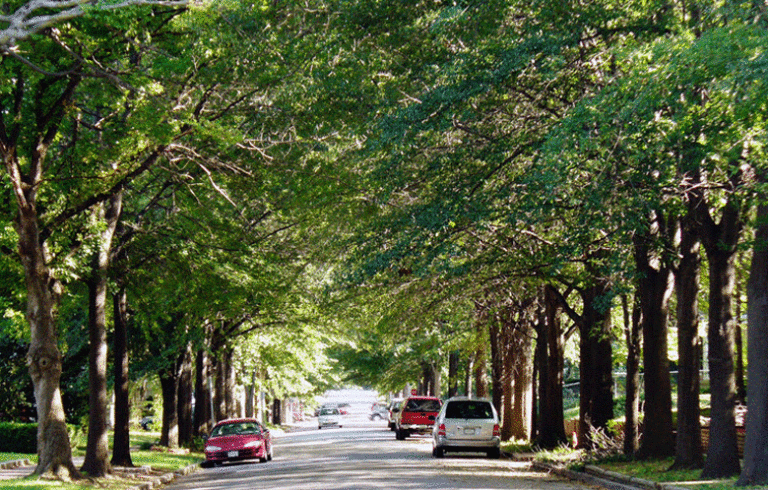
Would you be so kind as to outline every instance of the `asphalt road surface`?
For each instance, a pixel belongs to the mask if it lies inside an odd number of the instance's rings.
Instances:
[[[228,463],[220,467],[204,469],[180,478],[165,488],[169,490],[234,490],[243,489],[308,490],[422,489],[469,490],[503,489],[572,490],[589,488],[578,483],[559,479],[530,469],[527,464],[506,459],[490,460],[482,454],[448,454],[442,460],[431,457],[431,442],[427,436],[418,436],[397,442],[394,432],[389,431],[383,422],[370,423],[361,417],[356,420],[346,420],[343,428],[317,430],[316,421],[307,422],[305,429],[283,435],[274,440],[274,460],[266,463],[252,462]]]

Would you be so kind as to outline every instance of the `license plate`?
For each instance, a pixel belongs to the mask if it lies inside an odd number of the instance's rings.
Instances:
[[[227,454],[227,456],[231,458],[238,457],[239,457],[239,451],[229,451]]]
[[[475,433],[475,429],[473,428],[465,428],[464,431],[464,435],[474,435]]]

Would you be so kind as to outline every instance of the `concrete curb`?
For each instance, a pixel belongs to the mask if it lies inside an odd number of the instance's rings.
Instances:
[[[29,459],[18,459],[20,460],[15,460],[0,462],[0,469],[13,469],[25,466],[31,466],[32,464]]]
[[[198,470],[199,468],[200,464],[193,464],[173,472],[169,472],[159,476],[156,478],[151,480],[129,488],[126,490],[152,490],[166,484],[173,482],[178,477],[190,474]]]
[[[591,465],[586,466],[583,472],[570,470],[564,467],[547,463],[533,462],[532,466],[537,469],[555,474],[564,478],[585,482],[611,490],[686,490],[686,489],[667,483],[661,483],[634,477],[610,471]]]

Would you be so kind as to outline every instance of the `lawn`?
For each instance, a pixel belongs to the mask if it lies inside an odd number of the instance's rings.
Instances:
[[[134,465],[138,467],[145,467],[145,474],[118,471],[106,478],[95,480],[86,479],[76,482],[67,483],[63,482],[42,480],[36,477],[30,477],[0,481],[0,487],[4,490],[46,490],[50,489],[65,490],[92,490],[96,489],[117,490],[123,490],[134,487],[151,478],[156,478],[162,474],[182,469],[186,467],[198,465],[204,458],[201,453],[185,453],[151,449],[152,444],[159,440],[159,433],[147,432],[138,432],[131,435],[131,454]],[[0,461],[28,459],[34,464],[37,460],[37,454],[0,453]],[[73,449],[73,456],[80,457],[84,456],[85,446],[79,446]],[[28,474],[34,469],[30,465]]]

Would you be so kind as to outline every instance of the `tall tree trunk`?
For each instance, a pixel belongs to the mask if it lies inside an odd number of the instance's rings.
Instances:
[[[500,416],[502,420],[501,429],[501,441],[507,441],[513,438],[514,413],[513,411],[514,387],[515,380],[514,371],[514,334],[515,326],[513,321],[508,318],[509,313],[505,310],[503,315],[499,315],[497,321],[500,322],[502,349],[502,382],[503,398],[502,409]]]
[[[460,355],[459,351],[451,351],[449,354],[448,398],[453,397],[458,395],[459,377],[459,367]]]
[[[609,291],[609,281],[603,278],[595,278],[594,283],[581,289],[580,293],[583,311],[580,315],[569,305],[565,296],[553,287],[552,291],[563,309],[578,327],[580,334],[579,350],[580,360],[580,374],[579,387],[580,391],[578,440],[579,448],[592,448],[591,428],[607,428],[607,424],[613,417],[613,395],[611,325],[610,311],[603,308],[600,301]]]
[[[19,206],[19,214],[16,221],[16,229],[19,236],[19,253],[25,273],[27,293],[27,317],[30,327],[30,343],[27,360],[33,385],[37,412],[38,429],[37,433],[38,463],[34,473],[38,475],[53,474],[63,478],[79,478],[79,473],[73,464],[69,437],[66,426],[60,388],[60,378],[62,371],[62,356],[58,346],[54,314],[58,303],[60,286],[48,267],[38,227],[34,197],[26,194],[34,194],[35,190],[21,183],[21,178],[12,176]],[[25,202],[18,199],[21,193]]]
[[[734,332],[735,340],[735,376],[737,399],[737,404],[746,404],[746,393],[743,339],[742,318],[742,300],[745,296],[744,292],[745,282],[737,273],[736,281],[735,302],[734,306],[735,312]],[[743,271],[749,270],[743,258],[745,254],[740,252],[737,256],[737,261],[736,270]]]
[[[235,372],[233,359],[234,349],[230,348],[226,354],[224,363],[225,371],[224,375],[225,385],[225,389],[224,396],[225,402],[226,418],[231,418],[237,416],[237,408],[235,395],[236,393]]]
[[[676,276],[678,347],[678,356],[679,360],[677,428],[674,469],[699,468],[703,466],[699,399],[700,387],[700,363],[699,358],[701,350],[698,332],[698,319],[699,313],[698,302],[700,267],[699,241],[695,226],[689,215],[681,220],[680,259]]]
[[[556,293],[551,286],[546,286],[543,293],[544,311],[538,322],[537,333],[537,348],[539,352],[539,408],[538,427],[536,444],[542,448],[553,449],[567,442],[564,426],[563,399],[562,395],[563,383],[564,343],[560,318],[560,309]]]
[[[768,485],[768,422],[768,358],[768,205],[760,204],[757,213],[757,227],[749,280],[747,285],[748,303],[748,324],[747,328],[748,354],[749,401],[746,423],[746,438],[744,448],[744,464],[742,472],[737,482],[737,486],[759,485]]]
[[[504,372],[502,352],[503,352],[503,344],[498,323],[495,318],[489,318],[488,323],[491,351],[491,380],[492,402],[498,413],[501,416],[503,408],[503,384]]]
[[[612,356],[610,311],[602,311],[596,301],[608,291],[608,284],[600,280],[599,284],[586,288],[582,293],[584,307],[583,320],[580,326],[580,354],[581,358],[580,381],[580,398],[579,443],[580,447],[592,448],[591,427],[606,429],[608,424],[613,417],[613,397]]]
[[[709,444],[702,477],[711,478],[722,478],[738,474],[741,470],[738,454],[735,421],[736,389],[734,367],[734,333],[731,307],[734,271],[733,252],[720,250],[707,250],[709,264],[710,298],[708,333],[709,347],[708,357],[710,373],[711,401]]]
[[[127,331],[128,327],[127,308],[127,299],[125,287],[121,287],[117,293],[113,295],[114,337],[113,344],[114,362],[115,420],[113,450],[111,464],[115,466],[134,467],[130,452],[130,413],[128,347]]]
[[[195,436],[207,435],[211,429],[210,423],[211,417],[211,393],[209,387],[209,367],[208,356],[206,350],[202,348],[197,351],[196,360],[195,395],[196,401],[194,413],[194,417],[193,432]]]
[[[672,416],[671,384],[667,351],[669,300],[673,289],[672,272],[664,257],[659,258],[649,244],[659,237],[664,240],[672,227],[658,215],[651,225],[651,231],[646,234],[635,236],[635,261],[638,272],[638,293],[642,311],[643,355],[645,374],[645,406],[646,420],[654,419],[652,424],[645,424],[640,448],[637,454],[640,458],[662,458],[674,454],[674,438]]]
[[[629,456],[633,456],[639,449],[639,409],[640,387],[640,374],[639,370],[641,353],[641,308],[636,294],[631,313],[626,296],[622,296],[625,335],[627,347],[625,415],[624,434],[624,453]]]
[[[518,330],[515,338],[513,356],[514,354],[514,373],[513,392],[511,436],[516,439],[530,440],[531,432],[532,398],[532,372],[531,335],[525,331]],[[528,322],[521,322],[521,326]]]
[[[246,397],[245,416],[251,418],[249,417],[254,417],[255,407],[256,380],[256,371],[255,369],[251,371],[250,381],[247,386],[246,391]]]
[[[94,257],[90,279],[88,283],[89,295],[89,417],[88,434],[85,458],[81,470],[93,477],[102,477],[111,471],[109,459],[108,433],[107,386],[107,332],[106,323],[107,279],[113,235],[120,217],[122,204],[122,193],[118,192],[112,196],[104,206],[98,206],[95,211],[99,222],[105,222],[106,226],[100,234],[98,248]]]
[[[170,367],[160,374],[161,389],[162,393],[163,416],[160,445],[175,449],[179,446],[178,417],[177,407],[178,377],[175,363]]]
[[[475,353],[473,365],[474,389],[476,397],[484,398],[488,396],[487,379],[487,357],[486,342],[479,341]],[[480,338],[484,338],[484,323],[482,320],[482,315],[479,315],[477,321],[476,329]]]
[[[44,180],[45,160],[48,148],[59,135],[59,126],[66,115],[74,93],[82,79],[75,74],[67,78],[60,93],[45,94],[52,103],[44,108],[47,117],[38,114],[38,131],[28,143],[34,150],[24,162],[23,170],[19,157],[18,145],[21,131],[12,129],[0,131],[0,153],[17,206],[17,213],[14,224],[18,237],[18,254],[24,271],[27,296],[27,308],[26,315],[30,330],[30,343],[27,360],[34,389],[38,426],[37,438],[38,462],[34,474],[52,474],[64,479],[80,477],[72,461],[72,456],[61,397],[60,380],[62,369],[62,357],[57,344],[55,313],[61,292],[61,285],[49,270],[44,239],[41,235],[38,212],[37,194]],[[26,85],[19,83],[14,87],[21,102]],[[6,124],[15,116],[9,115]]]
[[[192,402],[193,394],[192,357],[191,352],[188,347],[183,356],[179,373],[178,392],[177,396],[179,435],[179,445],[186,446],[192,442],[193,428],[193,421]]]
[[[723,478],[738,474],[741,470],[738,456],[735,420],[736,389],[734,371],[734,321],[732,315],[732,304],[735,276],[734,262],[742,227],[740,201],[732,193],[721,210],[720,223],[715,223],[705,196],[706,185],[696,185],[691,192],[690,207],[695,216],[700,238],[707,254],[709,278],[708,345],[708,356],[710,376],[711,410],[709,444],[702,474],[703,478]],[[741,182],[741,172],[734,172],[731,177],[733,188],[738,188]],[[694,182],[700,184],[702,179],[699,173]]]
[[[213,398],[214,402],[213,406],[214,412],[214,421],[217,422],[228,418],[226,400],[226,363],[223,355],[219,354],[216,358],[212,368],[214,372],[215,380]]]
[[[734,324],[732,308],[735,273],[734,262],[741,229],[740,210],[732,197],[723,209],[720,224],[715,224],[704,201],[700,201],[695,208],[698,212],[699,235],[706,251],[709,265],[709,314],[707,332],[709,351],[709,373],[711,397],[709,444],[702,474],[706,478],[723,478],[741,473],[741,467],[738,455],[736,436],[736,382],[734,372]]]

